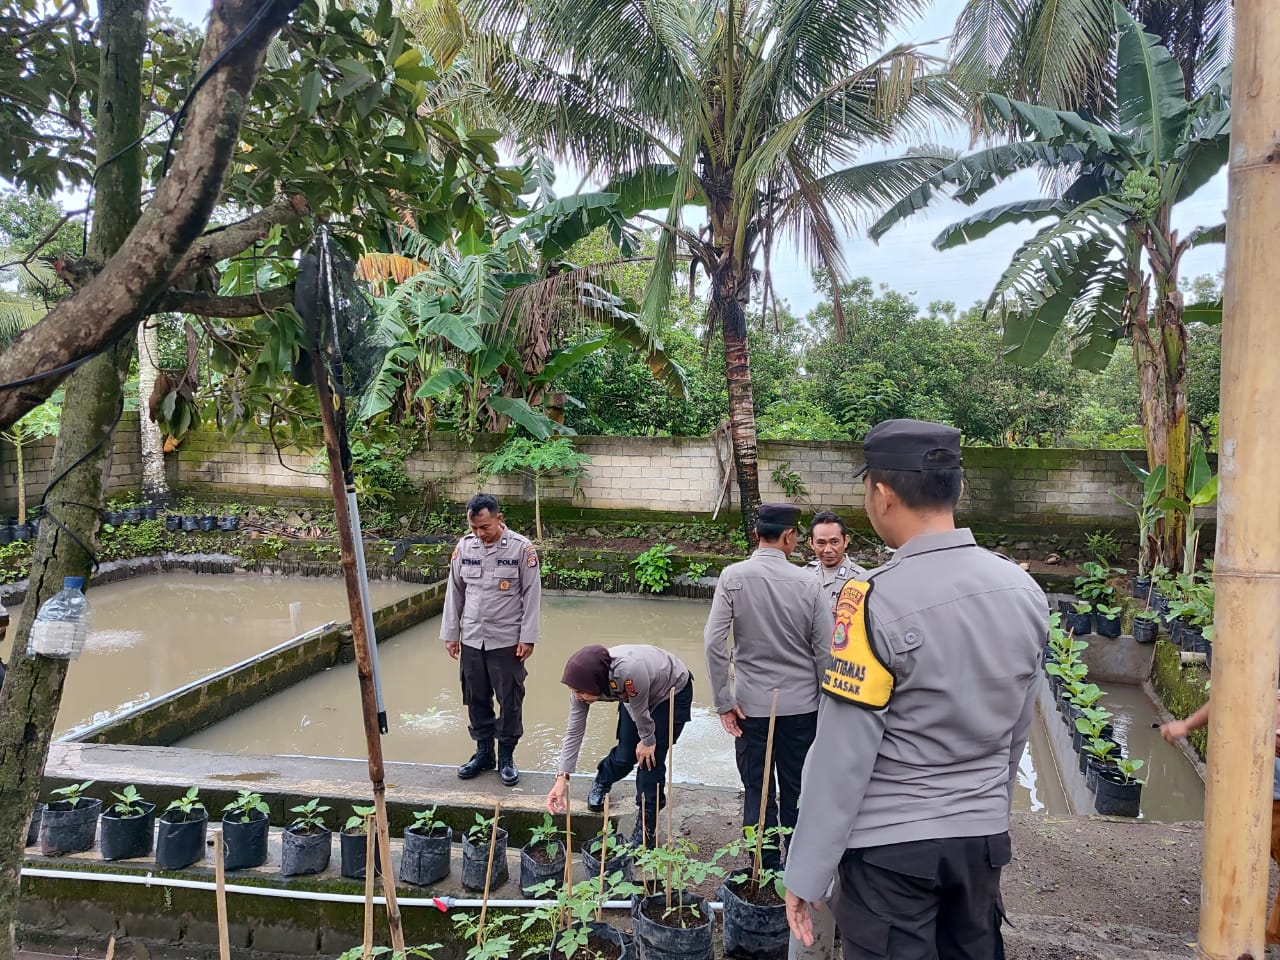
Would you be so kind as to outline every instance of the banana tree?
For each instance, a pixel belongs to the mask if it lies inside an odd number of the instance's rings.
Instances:
[[[1159,549],[1159,541],[1154,537],[1161,514],[1160,503],[1165,494],[1166,478],[1166,468],[1162,464],[1151,470],[1143,469],[1122,452],[1121,457],[1128,470],[1142,483],[1143,491],[1137,504],[1114,495],[1133,510],[1137,518],[1139,538],[1139,551],[1137,569],[1137,578],[1142,579],[1152,567],[1153,559],[1157,562],[1163,562]]]
[[[1161,498],[1160,505],[1162,509],[1179,514],[1184,520],[1183,573],[1190,579],[1195,573],[1199,536],[1202,525],[1196,523],[1195,510],[1213,505],[1216,501],[1218,490],[1218,476],[1213,474],[1202,446],[1198,442],[1193,448],[1190,467],[1185,482],[1185,488],[1181,496]]]
[[[1115,53],[1117,106],[1114,125],[1102,125],[1082,115],[986,93],[981,106],[997,122],[1014,125],[1026,135],[1022,142],[991,147],[953,162],[885,213],[870,231],[874,239],[945,194],[971,206],[998,183],[1024,169],[1039,169],[1063,187],[1048,196],[993,207],[948,226],[933,242],[937,249],[949,249],[984,237],[1006,224],[1050,220],[1019,248],[988,299],[985,310],[1002,322],[1006,358],[1028,364],[1042,356],[1064,325],[1072,332],[1072,363],[1095,372],[1106,366],[1118,339],[1130,337],[1136,363],[1148,465],[1165,467],[1166,496],[1177,497],[1185,486],[1190,448],[1187,409],[1187,319],[1178,283],[1180,258],[1194,245],[1223,239],[1220,227],[1181,235],[1172,228],[1172,209],[1207,183],[1226,163],[1230,122],[1230,70],[1223,69],[1193,101],[1186,100],[1181,68],[1165,49],[1118,3],[1112,8],[1118,29]],[[1167,512],[1161,525],[1165,556],[1172,566],[1180,559],[1184,544],[1182,514]],[[1206,319],[1211,308],[1196,313]]]

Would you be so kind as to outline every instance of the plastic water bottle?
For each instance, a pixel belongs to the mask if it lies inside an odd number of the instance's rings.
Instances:
[[[84,581],[82,577],[66,577],[61,591],[46,601],[40,608],[31,628],[28,645],[28,654],[61,659],[78,659],[84,647],[90,624],[90,608],[83,591]]]

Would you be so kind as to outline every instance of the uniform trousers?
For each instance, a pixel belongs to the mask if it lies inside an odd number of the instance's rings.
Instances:
[[[656,738],[654,764],[651,769],[640,768],[636,774],[636,803],[639,808],[643,799],[643,811],[652,825],[657,812],[665,806],[666,765],[670,733],[669,700],[664,699],[659,705],[651,709],[650,714],[655,724]],[[636,724],[624,704],[618,703],[617,743],[600,762],[597,769],[597,779],[607,787],[625,778],[636,765],[635,751],[641,740]],[[690,718],[693,695],[693,679],[691,675],[685,686],[675,694],[674,735],[670,742],[678,740],[682,730]]]
[[[882,846],[847,850],[839,865],[840,892],[833,905],[841,936],[844,960],[987,960],[1002,955],[998,922],[1000,871],[1012,858],[1008,833],[989,836],[920,840]]]
[[[501,746],[515,747],[523,733],[522,710],[527,672],[524,661],[516,659],[516,646],[480,649],[462,645],[460,656],[460,673],[463,701],[468,709],[470,737],[477,743],[488,742],[496,738]],[[494,703],[496,697],[499,713],[495,716]]]
[[[765,829],[779,825],[794,830],[798,816],[798,806],[804,761],[816,734],[817,716],[815,712],[776,717],[771,761],[772,771],[767,778],[764,768],[769,717],[748,717],[739,721],[743,734],[735,740],[737,766],[744,789],[743,826],[756,825],[759,820],[761,791],[767,779],[769,784],[769,798],[766,804]],[[779,858],[777,850],[765,852],[766,866],[776,866]]]

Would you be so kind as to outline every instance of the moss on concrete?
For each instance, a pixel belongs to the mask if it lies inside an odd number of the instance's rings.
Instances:
[[[1152,675],[1152,685],[1169,712],[1178,719],[1185,719],[1206,703],[1209,695],[1206,685],[1209,678],[1207,670],[1201,665],[1182,666],[1179,649],[1164,638],[1157,640]],[[1207,756],[1207,728],[1191,732],[1188,739],[1202,760]]]

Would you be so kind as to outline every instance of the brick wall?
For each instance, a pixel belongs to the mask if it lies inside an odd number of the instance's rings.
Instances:
[[[103,476],[108,497],[136,494],[141,488],[141,462],[138,412],[125,412],[116,428],[112,457],[107,471]],[[23,449],[23,460],[28,509],[37,504],[52,476],[50,470],[56,438],[48,437],[25,445]],[[17,461],[14,448],[9,442],[0,440],[0,516],[15,516],[17,509]]]
[[[1131,513],[1113,494],[1133,500],[1140,490],[1116,451],[1019,449],[975,447],[965,449],[967,489],[961,508],[966,519],[976,522],[1064,525],[1127,524]],[[543,502],[601,509],[711,512],[723,482],[713,442],[706,438],[645,438],[577,437],[574,446],[592,457],[589,473],[572,502],[567,482],[550,482],[543,489]],[[278,455],[270,443],[232,443],[199,432],[188,437],[178,452],[174,484],[191,492],[230,497],[262,495],[278,498],[327,497],[327,478],[315,453],[293,450]],[[760,443],[760,474],[763,499],[784,499],[783,489],[770,476],[781,463],[798,475],[808,490],[813,507],[859,512],[862,506],[862,486],[848,479],[861,460],[860,445],[852,443],[785,441]],[[444,499],[459,502],[477,490],[475,461],[498,446],[502,437],[480,436],[471,451],[454,435],[438,434],[425,437],[417,453],[405,465],[410,477]],[[487,485],[502,500],[532,499],[531,481],[502,476]],[[736,483],[729,490],[736,503]],[[1143,453],[1129,454],[1142,463]]]

